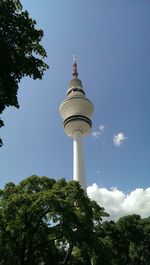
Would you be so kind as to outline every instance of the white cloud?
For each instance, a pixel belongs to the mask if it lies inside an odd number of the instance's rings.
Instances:
[[[99,188],[97,184],[95,182],[93,185],[88,187],[87,190],[88,196],[92,199],[96,201],[99,205],[104,207],[106,211],[110,214],[110,219],[115,220],[116,220],[122,216],[135,213],[136,214],[140,214],[142,218],[144,218],[150,216],[150,187],[149,187],[145,189],[141,188],[137,188],[129,193],[126,194],[118,189],[113,187],[109,190],[105,188]]]
[[[105,128],[105,126],[101,124],[98,126],[98,130],[97,131],[93,131],[92,134],[93,137],[98,138],[103,132]]]
[[[98,131],[94,131],[93,133],[92,131],[92,136],[96,138],[98,138],[101,133]]]
[[[105,128],[105,126],[101,124],[100,123],[99,127],[98,127],[100,132],[103,132]]]
[[[123,142],[123,141],[127,139],[127,136],[126,138],[122,132],[118,133],[118,134],[113,136],[113,141],[115,146],[119,147]]]

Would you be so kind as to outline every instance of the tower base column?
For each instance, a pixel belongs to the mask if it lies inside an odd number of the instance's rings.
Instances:
[[[85,175],[84,164],[83,150],[82,139],[82,134],[80,130],[74,132],[73,147],[73,180],[78,181],[82,188],[83,189],[86,191]]]

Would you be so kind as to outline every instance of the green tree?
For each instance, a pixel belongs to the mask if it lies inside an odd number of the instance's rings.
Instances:
[[[127,216],[120,218],[117,222],[117,226],[121,234],[122,239],[123,237],[124,246],[122,250],[123,250],[123,262],[126,264],[131,264],[131,260],[133,265],[135,263],[131,257],[131,249],[140,248],[141,241],[143,240],[143,236],[144,236],[143,232],[143,228],[141,224],[140,223],[141,217],[138,215],[135,214]],[[139,263],[139,258],[136,258],[136,264],[138,265]]]
[[[6,107],[13,106],[19,109],[19,102],[18,104],[17,94],[20,80],[25,76],[33,77],[33,79],[42,78],[44,72],[49,66],[42,60],[46,55],[46,51],[40,43],[43,36],[43,30],[36,30],[36,21],[29,17],[28,11],[22,11],[22,6],[19,0],[0,0],[0,59],[1,63],[0,72],[0,115]],[[0,127],[4,125],[3,121],[0,118]],[[0,138],[0,145],[2,145],[2,141]]]
[[[78,182],[71,181],[68,184],[64,179],[57,182],[55,180],[44,177],[33,176],[28,178],[16,185],[12,183],[7,184],[0,193],[1,197],[0,204],[0,242],[2,247],[0,249],[0,265],[5,264],[27,265],[31,264],[33,265],[42,262],[45,264],[83,264],[89,265],[94,252],[95,233],[97,225],[101,225],[102,217],[107,215],[104,210],[93,201],[91,201],[81,188]],[[81,263],[74,263],[78,259]]]
[[[97,234],[99,241],[102,241],[103,245],[101,246],[105,246],[107,253],[106,260],[103,264],[114,265],[150,265],[150,256],[149,252],[150,246],[150,218],[145,219],[141,219],[139,215],[134,214],[126,216],[120,218],[116,223],[112,221],[105,221]],[[99,259],[99,254],[97,254],[97,258]],[[98,262],[94,264],[99,264]]]
[[[140,226],[140,232],[138,227],[138,230],[136,233],[136,238],[138,238],[138,242],[137,240],[132,240],[130,244],[129,251],[130,258],[132,262],[133,265],[150,265],[150,227],[150,216],[149,218],[141,219],[139,220],[138,225],[139,228]]]

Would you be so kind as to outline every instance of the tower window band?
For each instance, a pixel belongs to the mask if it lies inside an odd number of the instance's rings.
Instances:
[[[67,94],[68,95],[72,92],[81,92],[84,96],[85,94],[85,93],[82,89],[76,88],[74,88],[70,90]]]
[[[74,115],[69,117],[64,121],[63,125],[64,123],[64,127],[70,122],[80,120],[88,123],[91,128],[92,126],[92,121],[88,118],[84,116],[80,115]]]

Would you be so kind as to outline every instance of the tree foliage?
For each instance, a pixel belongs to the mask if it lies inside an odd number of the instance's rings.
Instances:
[[[42,60],[46,55],[46,51],[40,43],[42,39],[43,35],[43,30],[36,30],[36,21],[29,17],[28,11],[22,11],[22,6],[19,0],[0,0],[0,59],[1,63],[0,72],[0,115],[6,107],[13,106],[19,109],[19,102],[18,104],[17,94],[20,80],[25,76],[33,77],[33,79],[42,78],[44,72],[49,66]],[[4,125],[2,120],[0,118],[0,128]],[[2,141],[0,139],[0,145],[2,145]]]
[[[20,265],[35,265],[40,264],[63,265],[99,265],[103,264],[108,265],[150,265],[150,218],[143,219],[138,215],[132,215],[121,217],[117,222],[111,221],[102,221],[103,217],[108,216],[102,207],[99,206],[95,201],[91,201],[77,182],[72,181],[67,183],[64,179],[58,181],[44,177],[31,176],[18,184],[10,183],[6,184],[4,188],[0,192],[0,265],[7,265],[11,264]]]
[[[91,201],[80,187],[78,183],[72,181],[68,183],[63,179],[57,182],[53,179],[42,177],[33,176],[23,181],[18,185],[11,183],[7,184],[1,192],[0,211],[0,264],[9,264],[10,259],[12,264],[33,264],[40,264],[41,261],[44,264],[78,264],[77,260],[82,264],[89,264],[94,251],[95,233],[95,228],[101,224],[102,217],[107,215],[104,210],[93,201]]]
[[[116,223],[112,221],[108,222],[108,221],[103,223],[103,233],[101,234],[103,242],[105,242],[107,246],[109,262],[105,264],[119,265],[121,264],[124,265],[150,265],[150,251],[149,253],[150,245],[150,217],[145,219],[141,219],[139,215],[134,214],[127,216],[121,217]]]

